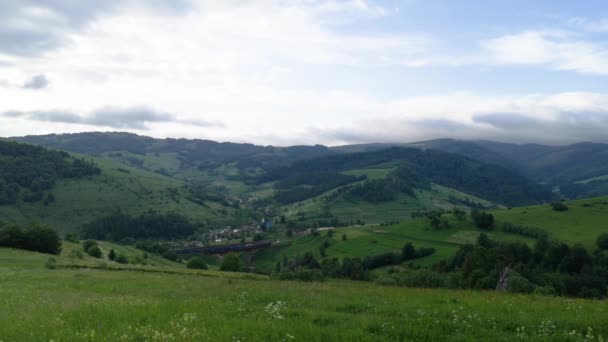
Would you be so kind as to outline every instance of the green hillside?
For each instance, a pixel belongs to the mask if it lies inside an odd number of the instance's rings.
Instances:
[[[569,209],[562,212],[554,211],[550,205],[496,209],[491,211],[496,220],[494,229],[489,231],[478,229],[468,217],[461,222],[448,213],[442,216],[450,225],[449,229],[435,230],[431,228],[429,219],[406,220],[398,224],[353,227],[336,229],[333,237],[327,237],[325,231],[316,236],[310,235],[292,240],[288,239],[278,247],[256,253],[254,264],[262,270],[270,272],[276,263],[282,261],[284,256],[291,258],[309,252],[321,260],[320,247],[326,241],[330,242],[326,252],[327,258],[364,257],[390,252],[399,252],[406,242],[411,242],[416,247],[436,248],[435,254],[415,261],[421,265],[430,265],[442,260],[449,260],[463,244],[475,244],[480,233],[485,232],[491,239],[499,241],[522,241],[532,246],[536,239],[502,230],[502,225],[506,223],[527,227],[540,228],[548,233],[550,239],[566,243],[570,245],[581,244],[590,249],[594,249],[597,237],[608,232],[608,197],[590,199],[565,202]],[[362,218],[365,208],[354,205],[353,209],[363,211],[357,216]],[[347,241],[342,240],[342,234],[347,235]],[[454,207],[443,207],[448,210]]]
[[[339,223],[350,223],[363,222],[369,224],[375,224],[407,220],[411,219],[411,214],[421,210],[443,209],[448,210],[458,207],[466,207],[472,205],[477,205],[487,208],[492,208],[498,206],[494,203],[433,183],[429,189],[415,191],[415,196],[401,195],[390,201],[379,203],[374,203],[359,199],[346,199],[342,197],[335,198],[331,195],[336,191],[330,191],[314,198],[286,206],[283,210],[283,214],[289,219],[294,221],[298,226],[310,224],[321,221],[331,224],[327,218],[329,216],[337,218]],[[371,171],[378,177],[382,177],[381,169]],[[364,174],[365,170],[354,170],[353,173]]]
[[[608,197],[601,197],[589,199],[564,202],[568,206],[568,211],[558,212],[552,209],[551,205],[545,205],[498,210],[494,211],[498,223],[505,222],[510,222],[516,224],[541,228],[547,231],[552,238],[572,244],[579,243],[591,248],[595,243],[598,236],[603,233],[608,233]]]
[[[180,268],[156,268],[152,266],[141,266],[141,271],[114,271],[110,269],[46,269],[42,266],[47,256],[35,253],[0,248],[0,256],[3,310],[0,314],[0,329],[4,340],[58,341],[103,340],[121,341],[264,340],[302,340],[311,341],[334,340],[383,341],[408,340],[439,340],[447,338],[459,341],[483,340],[582,341],[601,341],[608,333],[605,322],[608,318],[603,301],[506,294],[483,291],[430,290],[380,286],[369,283],[348,281],[330,281],[323,283],[302,283],[273,281],[251,275],[210,271],[189,272]]]
[[[53,189],[55,201],[51,204],[19,202],[14,205],[0,205],[0,220],[20,223],[36,220],[50,224],[57,230],[61,232],[73,231],[78,227],[97,218],[109,215],[119,210],[131,214],[137,214],[151,209],[163,212],[175,212],[196,220],[207,221],[221,221],[225,219],[224,215],[220,215],[219,210],[230,210],[212,201],[206,201],[201,205],[188,200],[188,191],[183,181],[172,178],[156,173],[147,171],[97,156],[94,161],[101,170],[101,174],[77,179],[66,179],[57,181]]]
[[[257,252],[254,259],[254,265],[264,271],[271,272],[276,263],[282,261],[284,257],[291,258],[310,252],[321,261],[320,248],[327,240],[329,246],[326,250],[326,258],[336,257],[340,259],[347,257],[358,257],[362,259],[368,256],[378,255],[389,252],[400,252],[406,242],[410,242],[417,248],[435,248],[435,253],[427,257],[415,260],[416,264],[429,266],[442,260],[448,260],[454,255],[461,245],[468,244],[475,244],[479,235],[483,231],[474,226],[469,220],[460,221],[450,215],[444,215],[444,219],[450,223],[450,229],[433,230],[428,219],[418,219],[405,221],[394,225],[382,225],[361,226],[335,229],[333,237],[327,237],[327,230],[320,231],[317,236],[310,235],[292,240],[288,239],[277,247]],[[487,233],[491,239],[503,241],[523,241],[532,244],[533,239],[496,230]],[[341,237],[346,234],[346,241]]]

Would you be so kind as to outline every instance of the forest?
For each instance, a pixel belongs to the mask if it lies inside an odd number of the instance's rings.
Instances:
[[[44,201],[48,204],[54,201],[54,196],[50,191],[58,180],[62,179],[75,178],[100,174],[100,170],[94,163],[81,158],[74,158],[65,152],[49,150],[42,147],[11,142],[0,141],[0,205],[15,204],[20,198],[27,202],[33,202]]]

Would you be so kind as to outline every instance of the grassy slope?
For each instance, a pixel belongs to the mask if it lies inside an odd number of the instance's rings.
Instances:
[[[331,281],[324,283],[298,283],[251,279],[247,276],[209,271],[197,275],[99,270],[44,269],[40,262],[46,258],[35,253],[0,249],[0,283],[2,287],[0,325],[3,340],[55,341],[143,341],[186,341],[201,340],[224,341],[286,341],[293,340],[316,341],[350,341],[443,340],[448,338],[456,341],[493,340],[511,341],[525,339],[547,341],[599,340],[598,335],[608,336],[606,302],[468,291],[408,289],[345,281]]]
[[[36,220],[51,224],[57,230],[61,232],[72,231],[79,226],[95,218],[113,213],[119,209],[126,212],[137,214],[150,209],[154,209],[165,212],[177,212],[198,220],[213,219],[218,217],[215,211],[219,206],[214,203],[208,203],[209,207],[204,207],[186,200],[184,190],[180,188],[184,183],[178,180],[155,173],[146,171],[103,158],[94,159],[102,169],[102,175],[74,180],[63,180],[58,183],[53,190],[57,202],[45,206],[41,203],[20,203],[14,206],[0,206],[0,220],[19,222],[24,222]],[[174,189],[178,195],[173,195],[169,189]],[[128,170],[129,173],[119,171],[119,169]]]
[[[125,255],[130,262],[134,262],[135,258],[143,256],[143,252],[133,247],[119,245],[103,241],[99,241],[99,245],[104,257],[99,259],[91,257],[82,251],[82,246],[77,243],[73,243],[64,241],[62,247],[62,252],[59,256],[14,249],[0,248],[0,272],[8,270],[12,268],[30,268],[34,269],[39,268],[50,258],[54,258],[57,262],[58,266],[76,265],[90,267],[99,267],[103,265],[114,268],[126,268],[130,269],[134,268],[149,269],[185,269],[185,265],[180,263],[170,261],[157,255],[149,253],[144,265],[142,264],[118,264],[107,259],[108,252],[113,249],[119,254]],[[82,258],[77,257],[74,253],[78,251],[82,253]]]
[[[311,251],[317,258],[321,259],[319,248],[326,240],[330,242],[330,247],[326,249],[327,257],[358,257],[363,258],[367,256],[376,255],[388,252],[400,252],[402,248],[407,242],[411,242],[416,248],[425,247],[436,249],[436,253],[425,258],[417,260],[416,264],[429,265],[452,256],[462,244],[475,243],[480,232],[468,221],[459,221],[450,217],[451,229],[436,231],[431,229],[427,219],[421,219],[406,221],[396,225],[386,226],[373,226],[340,228],[336,229],[333,239],[328,237],[326,231],[320,232],[319,236],[307,236],[290,241],[286,241],[281,246],[257,252],[254,259],[254,265],[264,271],[272,271],[276,263],[283,260],[283,256],[291,258]],[[501,232],[490,232],[489,237],[496,239],[509,241],[521,239],[528,242],[533,240]],[[343,234],[347,235],[347,240],[342,240]]]
[[[343,199],[339,199],[328,206],[330,212],[344,222],[350,222],[360,219],[367,223],[379,223],[397,220],[409,220],[412,213],[418,210],[451,209],[457,206],[447,200],[451,196],[464,200],[467,199],[477,202],[489,207],[494,205],[490,202],[434,183],[431,190],[418,190],[416,198],[403,195],[393,201],[382,203],[372,203],[365,201],[354,201]],[[315,221],[322,212],[322,197],[331,192],[317,196],[317,197],[287,206],[286,216],[295,218],[300,214],[305,218],[299,223],[309,223]],[[377,170],[373,169],[371,177],[380,177]],[[359,170],[354,172],[360,176]]]
[[[406,242],[411,242],[417,247],[431,247],[436,249],[436,253],[428,257],[415,261],[420,264],[429,265],[441,260],[450,258],[462,244],[475,242],[480,232],[469,220],[461,222],[449,217],[451,229],[435,231],[430,229],[428,220],[422,219],[405,221],[396,225],[341,228],[336,230],[334,238],[329,239],[331,246],[326,250],[328,257],[361,257],[399,251]],[[565,212],[557,212],[552,210],[550,205],[546,205],[508,209],[493,210],[498,226],[505,222],[521,225],[541,228],[550,233],[551,238],[571,244],[582,243],[585,247],[593,249],[598,236],[603,233],[608,233],[608,197],[566,202],[570,209]],[[253,263],[262,270],[271,271],[277,261],[281,261],[284,255],[289,258],[309,252],[320,258],[319,248],[327,238],[325,231],[319,236],[307,236],[291,241],[286,241],[279,247],[258,252]],[[535,240],[495,229],[488,235],[494,239],[504,241],[523,241],[531,245]],[[346,234],[349,239],[345,241],[341,240],[342,234]]]
[[[494,212],[498,222],[510,222],[521,225],[532,226],[543,228],[551,234],[551,237],[571,244],[580,243],[588,247],[592,247],[596,240],[597,236],[603,233],[608,233],[608,197],[589,199],[566,202],[570,209],[565,212],[557,212],[552,210],[550,205],[546,205],[499,210]],[[590,207],[584,207],[586,203]]]

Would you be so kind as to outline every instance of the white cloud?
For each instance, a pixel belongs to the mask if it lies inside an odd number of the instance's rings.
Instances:
[[[550,136],[533,132],[513,132],[512,128],[529,116],[545,124],[563,121],[565,113],[594,113],[601,118],[608,107],[607,95],[599,93],[573,93],[514,95],[497,95],[460,91],[411,97],[403,92],[387,97],[374,96],[372,87],[378,84],[376,70],[388,67],[401,69],[407,83],[408,67],[531,65],[585,73],[608,74],[606,50],[601,44],[580,40],[578,36],[562,32],[532,31],[498,37],[484,42],[467,56],[450,53],[445,42],[422,32],[358,33],[344,29],[390,16],[393,10],[365,1],[304,0],[298,1],[195,1],[177,15],[167,15],[139,1],[117,2],[102,15],[86,13],[86,24],[65,24],[61,32],[52,37],[53,48],[40,50],[34,55],[7,54],[1,58],[9,64],[0,64],[0,77],[7,85],[0,87],[0,112],[16,111],[23,114],[17,117],[0,117],[0,136],[90,130],[92,125],[120,128],[160,137],[183,137],[279,144],[316,143],[336,144],[369,141],[411,141],[450,136],[506,139],[511,135],[528,141],[553,142]],[[332,73],[334,67],[345,68],[362,77],[361,83],[372,81],[367,89],[358,91],[339,86],[324,86],[340,75]],[[54,84],[41,93],[20,89],[23,80],[42,73]],[[33,8],[24,25],[32,25],[31,16],[43,17],[51,23],[74,17],[58,12],[60,7],[53,7],[51,12]],[[119,110],[104,114],[99,108],[139,108],[143,104],[159,115],[130,116]],[[552,126],[554,133],[571,126],[561,124]],[[576,133],[565,140],[586,139],[575,129]],[[581,117],[569,115],[566,120],[581,122]],[[197,123],[223,122],[226,126]]]
[[[529,31],[521,33],[508,35],[489,40],[482,44],[484,48],[489,54],[491,61],[501,64],[543,64],[556,69],[573,71],[592,74],[608,74],[608,48],[604,45],[577,39],[569,34],[562,32]]]

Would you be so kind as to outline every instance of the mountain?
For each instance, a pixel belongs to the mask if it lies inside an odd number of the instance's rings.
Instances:
[[[335,225],[337,221],[346,224],[357,222],[383,222],[399,219],[408,219],[412,213],[421,210],[448,209],[458,206],[483,208],[541,203],[552,199],[552,192],[509,169],[455,154],[409,147],[389,148],[391,144],[358,145],[334,148],[319,145],[286,147],[258,146],[250,144],[222,143],[206,140],[158,139],[127,133],[86,133],[20,137],[15,140],[83,154],[114,165],[101,174],[115,173],[116,168],[130,170],[134,182],[140,172],[157,177],[171,184],[178,183],[187,205],[197,204],[202,197],[224,207],[236,205],[239,209],[229,209],[223,217],[237,215],[242,219],[259,220],[265,217],[273,217],[289,226]],[[124,187],[130,183],[122,182]]]
[[[121,211],[128,214],[138,214],[151,210],[178,213],[204,224],[208,224],[238,220],[238,209],[224,196],[213,196],[208,192],[201,192],[187,186],[184,181],[141,169],[100,156],[70,154],[27,144],[0,141],[0,220],[19,223],[38,221],[51,224],[55,229],[61,232],[73,231],[92,220]]]
[[[608,144],[594,143],[581,143],[565,146],[547,146],[535,144],[526,144],[522,145],[484,141],[466,141],[446,139],[411,144],[411,146],[427,149],[434,149],[469,157],[483,162],[502,166],[520,173],[536,181],[558,188],[565,197],[572,198],[578,198],[608,195]]]

